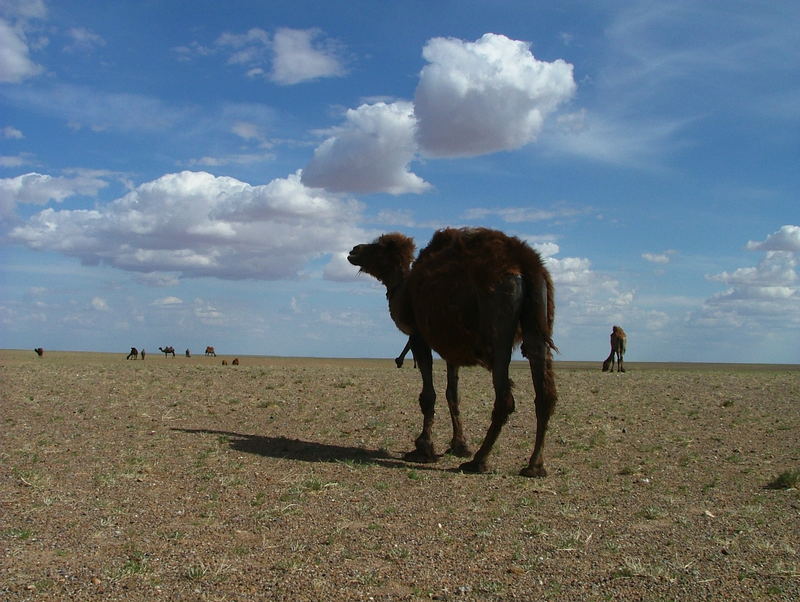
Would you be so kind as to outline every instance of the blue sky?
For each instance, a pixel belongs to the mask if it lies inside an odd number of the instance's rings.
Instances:
[[[797,43],[798,2],[682,2],[378,1],[276,2],[0,0],[0,347],[127,352],[129,346],[201,350],[212,344],[223,354],[395,357],[405,342],[388,317],[383,287],[345,262],[346,251],[387,231],[402,231],[424,246],[436,229],[447,226],[488,226],[524,238],[544,256],[556,283],[556,342],[564,360],[603,360],[613,323],[629,332],[628,360],[800,363],[800,204],[800,47]]]

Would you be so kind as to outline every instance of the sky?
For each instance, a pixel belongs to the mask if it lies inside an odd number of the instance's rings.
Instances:
[[[406,342],[389,318],[384,287],[346,262],[348,249],[387,232],[402,231],[422,248],[440,227],[486,226],[524,239],[543,256],[556,287],[556,360],[601,361],[608,355],[611,326],[619,324],[628,332],[627,361],[800,363],[800,84],[799,3],[794,0],[764,2],[614,1],[545,3],[526,0],[287,1],[69,0],[0,0],[0,347],[120,352],[169,345],[199,353],[212,344],[219,354],[393,358]]]

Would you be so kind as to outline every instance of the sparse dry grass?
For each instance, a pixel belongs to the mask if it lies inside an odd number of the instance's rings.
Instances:
[[[525,365],[514,365],[518,409],[498,441],[488,475],[462,475],[454,470],[461,460],[444,456],[437,465],[420,466],[401,461],[419,430],[418,375],[409,365],[398,371],[391,360],[312,360],[242,357],[242,366],[221,366],[221,359],[148,357],[147,361],[125,361],[124,355],[92,354],[0,351],[0,549],[0,599],[25,599],[248,599],[270,597],[281,599],[692,599],[713,597],[795,599],[800,598],[800,495],[797,490],[800,372],[797,367],[630,365],[626,375],[600,373],[599,364],[556,364],[560,401],[551,425],[546,456],[550,476],[532,481],[515,475],[530,455],[535,432],[530,383]],[[487,372],[463,370],[463,415],[473,444],[477,446],[489,422],[491,387]],[[441,451],[450,437],[441,369],[436,369],[440,398],[436,436]]]

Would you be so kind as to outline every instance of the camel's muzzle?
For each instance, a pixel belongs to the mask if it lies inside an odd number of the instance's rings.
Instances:
[[[347,258],[350,263],[354,265],[358,266],[360,265],[359,261],[359,257],[362,245],[356,245],[350,252]]]

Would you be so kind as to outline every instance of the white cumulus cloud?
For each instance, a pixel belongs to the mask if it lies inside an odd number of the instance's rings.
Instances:
[[[33,172],[10,178],[0,179],[0,220],[8,218],[14,214],[15,207],[19,204],[31,204],[42,205],[52,202],[61,202],[67,198],[80,195],[93,196],[99,191],[107,186],[107,182],[91,174],[68,177],[53,176]]]
[[[527,43],[510,39],[502,35],[488,33],[473,43],[451,38],[430,39],[422,51],[429,64],[422,69],[415,96],[415,113],[419,123],[418,138],[421,147],[427,155],[442,157],[471,156],[518,148],[535,140],[542,128],[545,117],[573,95],[576,88],[571,65],[560,59],[553,62],[540,61],[533,56]]]
[[[706,300],[703,307],[694,317],[700,323],[724,323],[755,328],[764,328],[768,325],[782,329],[800,327],[800,276],[797,271],[800,264],[800,227],[793,225],[785,225],[761,242],[749,241],[746,248],[752,251],[761,251],[763,255],[757,265],[744,267],[707,276],[708,280],[724,284],[727,288]]]
[[[362,208],[361,204],[303,186],[297,174],[257,187],[230,177],[216,177],[208,173],[184,171],[170,174],[140,185],[124,196],[94,210],[58,210],[48,207],[12,230],[9,235],[12,241],[36,249],[55,251],[80,259],[85,264],[103,263],[121,269],[144,273],[173,272],[185,277],[208,276],[231,279],[251,278],[267,279],[295,278],[309,260],[331,253],[342,252],[366,236],[357,226]]]
[[[302,179],[305,184],[333,191],[344,191],[361,193],[384,192],[395,194],[424,192],[430,185],[409,170],[409,165],[417,150],[414,136],[415,124],[412,104],[405,102],[386,103],[380,102],[375,104],[365,104],[347,111],[345,124],[328,130],[329,137],[316,149],[312,159],[303,171]]]
[[[344,74],[344,68],[336,53],[335,45],[331,42],[320,38],[322,33],[317,29],[301,30],[282,28],[276,31],[273,40],[273,49],[274,55],[271,76],[273,82],[283,85],[290,85],[325,77],[336,77]]]

